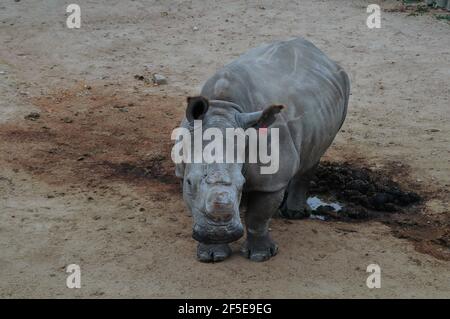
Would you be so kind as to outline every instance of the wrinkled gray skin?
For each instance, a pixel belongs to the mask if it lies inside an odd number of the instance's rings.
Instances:
[[[310,178],[321,157],[330,145],[345,119],[349,96],[350,85],[348,77],[344,70],[308,41],[301,38],[261,46],[251,50],[220,70],[204,84],[200,97],[188,98],[188,107],[181,127],[191,128],[193,119],[203,120],[203,130],[209,127],[227,128],[268,126],[279,128],[280,167],[277,173],[265,176],[260,173],[260,164],[176,164],[176,175],[183,179],[183,197],[193,216],[193,238],[199,242],[197,256],[200,261],[209,262],[224,260],[231,252],[228,243],[235,241],[243,235],[243,227],[238,213],[242,194],[247,199],[245,217],[247,237],[240,252],[253,261],[264,261],[275,255],[278,249],[268,232],[270,218],[280,209],[283,217],[290,218],[305,218],[307,191]],[[285,105],[284,109],[279,113],[280,107],[272,105]]]

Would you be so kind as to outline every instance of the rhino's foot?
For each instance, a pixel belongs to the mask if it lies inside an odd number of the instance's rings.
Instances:
[[[276,255],[278,251],[278,245],[272,240],[268,234],[260,237],[248,234],[247,238],[241,248],[241,252],[245,257],[251,259],[249,260],[260,262],[265,261]]]
[[[204,262],[218,262],[222,261],[231,255],[231,249],[228,244],[207,244],[199,243],[197,249],[197,257],[199,261]]]
[[[289,209],[286,207],[284,207],[279,210],[280,212],[281,217],[289,219],[305,219],[311,216],[311,209],[308,207],[302,208],[304,209],[294,210]]]

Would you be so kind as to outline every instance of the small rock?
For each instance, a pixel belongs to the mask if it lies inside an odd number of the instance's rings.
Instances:
[[[103,296],[105,293],[102,291],[96,291],[92,293],[91,292],[90,296]]]
[[[199,28],[196,26],[195,26],[191,29],[194,31],[199,31]]]
[[[72,123],[73,121],[71,118],[67,117],[66,117],[61,120],[65,123]]]
[[[159,85],[167,84],[167,80],[166,77],[160,74],[153,74],[152,79],[154,84]]]
[[[25,116],[24,118],[27,120],[35,121],[40,118],[40,114],[37,112],[31,112],[31,113]]]

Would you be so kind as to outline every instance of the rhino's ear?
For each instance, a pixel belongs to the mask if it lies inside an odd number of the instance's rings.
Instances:
[[[283,105],[272,105],[261,111],[249,113],[241,113],[237,114],[237,119],[239,126],[245,129],[253,126],[257,128],[268,127],[276,120],[276,114],[280,113],[285,106]]]
[[[187,100],[186,119],[191,123],[195,120],[202,120],[207,111],[209,107],[209,100],[202,96],[197,96],[195,97],[188,97]]]

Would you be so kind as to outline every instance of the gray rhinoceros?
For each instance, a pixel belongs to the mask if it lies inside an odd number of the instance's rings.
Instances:
[[[292,40],[275,42],[252,49],[214,74],[204,85],[200,96],[188,98],[186,117],[180,126],[193,130],[195,120],[202,120],[202,131],[212,126],[220,129],[233,128],[266,127],[279,129],[279,170],[273,174],[261,174],[260,163],[176,163],[176,175],[183,179],[183,197],[193,217],[193,238],[198,241],[197,256],[200,261],[207,262],[221,261],[231,254],[229,243],[238,240],[244,232],[240,217],[241,198],[246,199],[245,224],[247,236],[240,252],[253,261],[264,261],[275,255],[279,249],[269,234],[269,221],[278,210],[285,218],[303,218],[305,214],[308,185],[313,171],[342,125],[346,116],[350,87],[349,79],[345,71],[310,42],[300,37]]]

